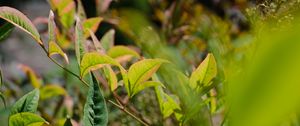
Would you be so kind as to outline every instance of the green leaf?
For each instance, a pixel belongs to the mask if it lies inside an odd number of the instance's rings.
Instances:
[[[144,82],[137,84],[135,88],[133,90],[132,96],[133,96],[139,92],[145,89],[146,88],[153,87],[161,85],[162,87],[163,84],[159,82],[155,81],[148,81]]]
[[[2,70],[0,66],[0,89],[3,83],[3,79]],[[3,94],[0,92],[0,97],[3,102],[3,103],[6,108],[6,102]]]
[[[25,72],[27,76],[30,80],[31,83],[34,88],[40,88],[42,84],[42,80],[39,78],[38,77],[34,71],[29,67],[25,65],[20,64],[19,67]]]
[[[167,62],[166,60],[158,59],[146,59],[135,63],[129,68],[128,74],[130,91],[129,90],[129,95],[132,96],[132,94],[131,94],[134,90],[136,88],[137,84],[142,83],[148,80],[158,69],[162,63]]]
[[[109,66],[105,66],[103,70],[104,70],[104,73],[108,81],[108,83],[110,87],[111,91],[114,91],[118,86],[117,82],[118,83],[117,77],[115,73],[111,67]]]
[[[8,37],[8,36],[12,31],[14,27],[14,25],[8,22],[7,22],[1,26],[0,29],[0,41],[1,41]]]
[[[56,25],[54,19],[54,15],[53,11],[50,10],[48,20],[48,34],[49,40],[47,41],[56,41],[56,35],[55,31],[56,29]]]
[[[101,92],[100,88],[96,79],[92,73],[92,84],[90,84],[90,86],[87,97],[87,100],[84,107],[83,125],[86,126],[106,126],[108,122],[108,112],[106,107],[106,103],[104,98]]]
[[[210,83],[213,78],[216,77],[217,73],[217,65],[214,56],[212,54],[208,54],[206,58],[204,60],[192,74],[189,81],[190,85],[193,89],[198,89],[196,90],[200,91],[205,87],[207,87],[211,85],[211,83]]]
[[[44,124],[48,124],[48,122],[47,122],[41,117],[35,114],[27,112],[21,112],[23,113],[18,113],[13,115],[9,117],[9,126],[42,126]]]
[[[98,52],[90,52],[92,53],[88,53],[84,54],[81,62],[80,69],[80,73],[81,77],[82,77],[87,74],[90,70],[93,70],[103,67],[103,65],[109,64],[114,65],[119,67],[122,66],[113,59],[106,55],[97,53]]]
[[[80,67],[80,63],[81,61],[85,51],[84,50],[84,45],[85,39],[83,35],[84,35],[83,31],[83,27],[81,22],[79,18],[77,18],[75,29],[75,50],[77,61]]]
[[[25,112],[29,112],[33,113],[36,112],[38,104],[39,98],[39,94],[40,94],[38,89],[36,89],[28,93],[18,100],[12,107],[10,115],[11,115],[18,113]]]
[[[100,42],[102,43],[103,47],[105,50],[106,51],[108,51],[112,46],[113,48],[114,42],[115,31],[116,30],[112,29],[107,32],[105,34],[101,39]]]
[[[3,103],[6,108],[6,103],[4,95],[0,92],[0,98],[3,102]]]
[[[100,17],[93,17],[95,18],[90,18],[83,21],[84,34],[85,38],[87,38],[91,35],[90,34],[88,30],[89,28],[94,34],[98,28],[98,27],[100,23],[103,19]]]
[[[41,100],[45,100],[53,97],[62,95],[66,95],[67,93],[64,88],[58,85],[54,84],[49,84],[47,85],[46,85],[40,88],[40,98]]]
[[[67,118],[64,124],[64,126],[73,126],[70,118]]]
[[[0,7],[0,18],[1,18],[11,23],[17,27],[18,27],[30,35],[41,45],[43,45],[42,40],[41,42],[40,36],[37,30],[30,20],[22,13],[19,11],[13,8],[8,7],[4,6],[2,7]]]
[[[110,49],[109,50],[107,53],[107,55],[111,57],[116,59],[117,58],[123,57],[125,56],[129,56],[133,57],[140,58],[139,54],[134,50],[129,48],[125,46],[115,46]]]
[[[3,79],[2,68],[0,66],[0,87],[1,87],[3,83]]]

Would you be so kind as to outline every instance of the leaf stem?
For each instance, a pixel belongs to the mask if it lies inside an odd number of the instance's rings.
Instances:
[[[118,108],[124,112],[132,117],[139,122],[146,126],[150,126],[149,125],[146,121],[143,121],[143,119],[136,116],[129,111],[127,110],[125,106],[124,107],[122,102],[123,102],[117,94],[113,92],[114,99],[115,98],[118,102],[119,104],[112,102],[114,101],[109,100],[110,104],[111,103]],[[58,66],[78,79],[86,86],[89,87],[89,84],[83,80],[84,79],[70,70],[63,66],[54,59],[49,55],[48,56],[48,52],[43,44],[39,44],[40,46],[46,54],[49,59]]]

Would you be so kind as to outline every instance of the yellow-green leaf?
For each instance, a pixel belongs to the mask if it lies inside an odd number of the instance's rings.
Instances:
[[[118,86],[117,81],[118,83],[117,77],[115,73],[111,67],[109,66],[105,66],[104,68],[104,72],[109,84],[111,91],[114,91]]]
[[[53,41],[51,41],[47,44],[49,44],[49,50],[48,55],[51,56],[57,54],[58,54],[64,58],[67,64],[68,63],[69,63],[68,57],[59,46],[58,44],[57,46],[57,43]]]
[[[56,96],[65,95],[67,94],[64,88],[58,85],[54,84],[48,84],[50,85],[46,85],[40,88],[40,99],[43,100],[51,98]]]
[[[107,53],[107,55],[115,59],[118,59],[122,57],[127,56],[139,58],[140,57],[138,53],[136,51],[125,46],[115,46],[110,49],[109,50]]]
[[[129,94],[130,96],[133,91],[133,89],[135,89],[137,85],[138,84],[147,81],[158,69],[162,63],[167,62],[166,60],[158,59],[146,59],[135,63],[130,67],[128,72],[129,84],[130,89]]]
[[[94,32],[96,32],[96,30],[97,30],[100,23],[103,19],[100,17],[93,17],[95,18],[90,18],[83,21],[84,34],[85,38],[87,38],[91,35],[90,34],[88,30],[89,29]]]
[[[42,81],[33,70],[29,67],[25,65],[20,64],[19,67],[20,68],[25,72],[27,76],[30,80],[31,83],[34,88],[40,88],[42,84]]]
[[[193,89],[201,90],[205,87],[211,86],[209,85],[212,83],[210,83],[213,78],[216,77],[217,73],[217,65],[214,56],[212,54],[208,54],[206,58],[204,60],[192,74],[189,81],[190,85]]]
[[[43,44],[40,38],[40,34],[38,32],[36,28],[32,23],[24,14],[17,10],[16,9],[4,6],[2,7],[0,7],[0,18],[1,18],[11,23],[17,27],[21,29],[33,37],[39,44],[43,45]]]
[[[50,4],[52,9],[57,11],[60,18],[60,21],[64,27],[68,29],[69,28],[72,26],[75,20],[74,21],[75,13],[75,2],[72,0],[49,0]]]
[[[48,124],[48,122],[41,117],[35,114],[27,112],[21,112],[23,113],[18,113],[13,115],[9,117],[9,126],[42,126],[44,124]]]
[[[164,92],[161,86],[156,86],[155,89],[156,95],[159,103],[160,109],[163,115],[163,118],[167,118],[168,117],[172,114],[175,113],[176,110],[181,110],[181,109],[178,103],[170,96]],[[177,114],[177,116],[181,116],[179,115]]]
[[[90,52],[92,53],[88,53],[84,54],[80,65],[80,73],[81,77],[82,77],[91,70],[93,70],[103,67],[103,65],[108,64],[114,65],[119,67],[121,65],[119,64],[113,59],[106,55],[97,53],[98,52]]]
[[[144,82],[137,84],[135,88],[133,90],[132,96],[133,96],[146,88],[153,87],[161,85],[162,87],[163,84],[159,82],[155,81],[148,81]]]

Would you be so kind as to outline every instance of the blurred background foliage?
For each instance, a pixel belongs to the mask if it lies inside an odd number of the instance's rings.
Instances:
[[[82,4],[88,18],[101,16],[103,20],[96,31],[96,37],[101,38],[111,29],[115,29],[114,45],[124,45],[129,46],[141,53],[144,58],[162,58],[171,61],[174,65],[163,65],[158,72],[158,77],[166,86],[165,92],[175,97],[176,101],[180,103],[183,114],[187,114],[184,118],[184,125],[228,125],[247,126],[300,125],[298,113],[300,98],[299,66],[300,42],[299,12],[300,0],[294,0],[81,0]],[[33,41],[18,30],[13,30],[9,37],[0,43],[0,58],[4,76],[4,85],[0,88],[6,99],[7,108],[0,104],[0,122],[6,122],[9,113],[8,109],[17,99],[34,87],[30,85],[37,81],[45,85],[59,85],[67,90],[51,92],[51,99],[46,98],[39,104],[39,111],[42,117],[56,125],[60,124],[67,115],[72,115],[72,119],[78,122],[81,118],[86,91],[76,79],[51,63],[37,46],[27,41]],[[180,125],[175,115],[163,119],[154,90],[150,87],[132,98],[130,103],[136,107],[136,111],[140,113],[146,121],[152,125]],[[189,88],[187,78],[203,60],[208,53],[213,53],[217,61],[218,73],[211,86],[206,89],[202,94],[195,93]],[[46,33],[48,27],[43,24],[43,17],[47,17],[51,4],[45,0],[0,0],[1,6],[9,6],[17,8],[27,15],[35,24],[41,33]],[[108,104],[109,114],[109,125],[141,125],[128,115]],[[73,40],[66,35],[59,39],[59,44],[67,53],[72,64],[67,67],[78,72],[75,62]],[[124,98],[126,94],[124,89],[118,88],[117,92]],[[107,98],[112,98],[109,93],[107,87],[103,86]],[[64,24],[57,24],[63,27],[70,27]],[[74,30],[66,31],[60,29],[62,33]],[[0,19],[1,26],[5,23]]]

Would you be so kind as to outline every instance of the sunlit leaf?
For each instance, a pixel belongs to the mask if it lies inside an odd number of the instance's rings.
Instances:
[[[59,46],[60,45],[55,44],[57,43],[53,41],[50,41],[49,44],[49,53],[48,51],[49,54],[47,55],[51,56],[57,54],[58,54],[64,58],[67,64],[68,63],[69,63],[68,57]]]
[[[98,27],[100,23],[103,19],[100,17],[93,17],[95,18],[91,18],[84,20],[82,24],[83,24],[84,32],[85,39],[86,37],[87,39],[90,35],[89,31],[87,30],[89,29],[95,33],[98,28]]]
[[[11,115],[18,113],[25,112],[29,112],[33,113],[36,112],[38,104],[39,99],[39,95],[40,93],[38,89],[36,89],[28,93],[22,97],[12,106],[10,115]]]
[[[210,83],[213,78],[216,77],[217,73],[217,65],[214,56],[212,54],[208,54],[206,58],[204,60],[192,74],[189,81],[190,82],[190,86],[194,89],[201,90],[205,87],[207,87],[212,83]]]
[[[40,78],[39,79],[37,75],[30,67],[20,64],[19,67],[22,68],[20,69],[24,71],[30,80],[31,83],[34,88],[40,88],[42,84],[42,80]]]
[[[134,57],[138,58],[140,57],[138,53],[136,51],[125,46],[115,46],[111,48],[110,48],[108,52],[107,51],[107,55],[115,59],[119,59],[126,56]]]
[[[86,102],[84,108],[83,125],[86,126],[106,126],[108,122],[108,112],[106,107],[106,103],[104,98],[101,92],[100,88],[96,79],[92,73],[92,82],[89,89]]]
[[[108,81],[111,91],[114,91],[118,86],[117,82],[118,83],[117,77],[115,73],[111,67],[109,66],[105,66],[103,70],[104,70],[105,75]]]
[[[64,88],[58,85],[52,84],[48,84],[50,85],[46,85],[40,88],[40,99],[43,100],[48,99],[53,97],[62,95],[66,95],[67,93]]]
[[[24,31],[32,36],[38,43],[42,45],[43,44],[40,38],[40,35],[35,27],[32,23],[24,14],[17,10],[16,9],[4,6],[2,7],[0,7],[0,18],[1,18],[9,22],[18,27]]]
[[[160,59],[146,59],[135,63],[130,67],[128,71],[128,75],[130,87],[131,88],[129,92],[130,92],[130,95],[132,95],[131,92],[132,92],[135,87],[136,89],[137,84],[147,81],[158,69],[162,63],[167,62],[167,61]]]
[[[133,96],[139,92],[145,89],[146,88],[158,86],[162,86],[163,85],[159,82],[155,81],[147,81],[145,82],[144,82],[137,84],[135,88],[133,90],[132,96]]]
[[[104,49],[107,51],[112,47],[113,47],[114,43],[115,30],[113,29],[112,29],[107,32],[105,34],[101,39],[100,41]]]
[[[9,126],[42,126],[44,124],[48,124],[48,122],[41,117],[35,114],[27,112],[21,112],[23,113],[18,113],[10,116],[9,119]]]
[[[75,20],[74,21],[75,13],[75,2],[72,0],[48,0],[50,4],[52,9],[57,11],[58,13],[59,18],[60,16],[60,21],[63,25],[64,27],[69,28],[72,26]]]
[[[160,109],[163,115],[163,118],[166,118],[170,116],[171,114],[175,113],[175,110],[181,110],[180,106],[179,105],[174,99],[164,92],[161,86],[156,86],[155,89],[156,95],[159,103]]]
[[[8,23],[6,23],[1,26],[0,27],[0,41],[1,41],[8,37],[8,36],[12,31],[14,29],[14,25],[10,23],[6,22]]]
[[[90,70],[94,70],[99,68],[106,64],[112,64],[110,65],[120,66],[120,64],[119,64],[113,59],[106,55],[97,53],[95,52],[90,52],[92,53],[88,53],[84,54],[81,62],[80,69],[80,74],[82,78],[85,74],[87,74]]]
[[[83,31],[83,27],[81,22],[79,18],[77,18],[75,30],[75,52],[77,60],[77,61],[80,67],[80,63],[85,51],[84,50],[84,44],[85,40]]]
[[[64,126],[73,126],[70,118],[67,118],[64,124]]]

